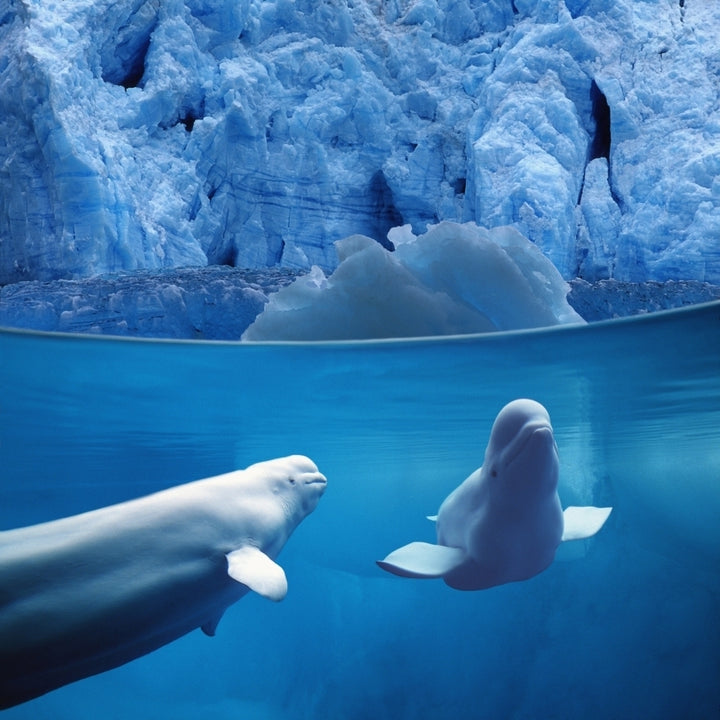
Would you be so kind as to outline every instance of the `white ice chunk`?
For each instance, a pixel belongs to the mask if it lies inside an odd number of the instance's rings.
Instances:
[[[389,233],[390,238],[404,240],[393,253],[368,237],[355,235],[336,243],[340,264],[329,278],[318,268],[271,296],[265,309],[243,335],[243,340],[315,340],[402,337],[484,332],[584,322],[566,301],[568,287],[550,261],[531,243],[512,228],[499,228],[489,231],[472,223],[461,224],[444,222],[418,237],[411,237],[408,228]]]

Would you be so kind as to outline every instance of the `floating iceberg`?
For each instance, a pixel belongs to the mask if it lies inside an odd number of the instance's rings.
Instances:
[[[243,334],[243,340],[316,340],[402,337],[474,333],[584,322],[568,303],[566,298],[569,288],[553,265],[538,248],[512,228],[506,227],[488,230],[471,223],[462,224],[443,222],[417,237],[407,225],[389,232],[389,239],[398,248],[392,253],[367,236],[354,235],[336,243],[339,265],[329,277],[318,267],[272,295],[264,310]]]

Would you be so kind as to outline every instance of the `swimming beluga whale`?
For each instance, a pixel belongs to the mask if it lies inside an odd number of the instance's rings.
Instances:
[[[0,708],[5,709],[82,678],[116,667],[154,650],[199,627],[211,636],[226,608],[251,590],[277,602],[288,592],[285,572],[274,560],[298,524],[314,510],[325,489],[327,480],[309,458],[296,455],[250,465],[245,469],[177,486],[145,497],[42,524],[0,532]]]
[[[569,507],[563,512],[557,490],[559,470],[558,453],[548,412],[540,403],[527,399],[518,399],[506,405],[499,413],[493,425],[483,464],[444,500],[436,517],[437,544],[413,542],[392,552],[378,564],[382,569],[400,576],[414,578],[442,578],[450,587],[461,590],[480,590],[511,582],[526,580],[540,573],[550,565],[561,542],[586,538],[598,533],[613,508]]]

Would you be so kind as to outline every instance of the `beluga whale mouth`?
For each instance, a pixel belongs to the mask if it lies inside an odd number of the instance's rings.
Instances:
[[[323,487],[327,485],[327,480],[325,476],[318,472],[307,476],[303,477],[302,482],[308,485],[322,485]]]
[[[541,419],[530,421],[523,426],[515,439],[502,454],[502,462],[504,467],[507,468],[525,452],[534,441],[539,441],[539,444],[543,444],[548,446],[548,450],[552,449],[557,456],[558,452],[557,445],[554,438],[553,428],[550,423]]]

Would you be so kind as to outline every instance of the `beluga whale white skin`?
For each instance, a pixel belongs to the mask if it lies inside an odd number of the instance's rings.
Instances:
[[[63,519],[0,533],[0,708],[7,708],[79,679],[113,668],[154,650],[199,627],[212,636],[225,609],[251,590],[278,602],[288,592],[285,572],[274,560],[298,524],[314,510],[325,489],[327,480],[309,458],[296,455],[258,463],[241,470],[171,488],[148,496]]]
[[[569,507],[563,512],[557,490],[559,470],[558,453],[548,412],[540,403],[528,399],[518,399],[508,404],[500,411],[493,425],[483,464],[446,498],[439,510],[436,520],[437,544],[413,542],[392,552],[377,565],[398,576],[417,578],[442,578],[450,587],[461,590],[480,590],[510,582],[526,580],[545,570],[551,564],[560,542],[586,538],[595,534],[605,522],[612,508]]]

